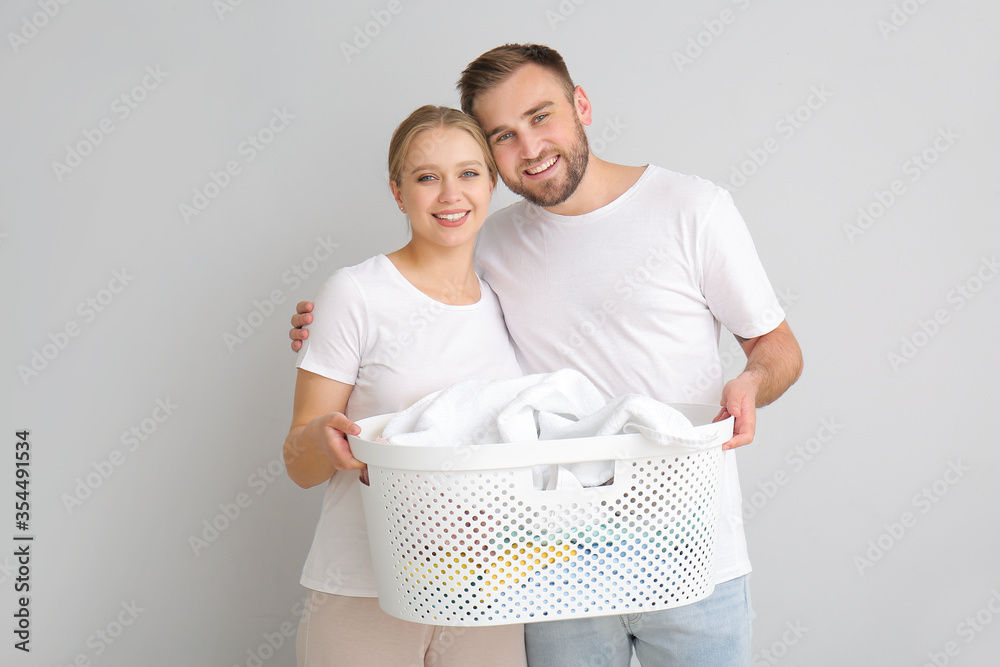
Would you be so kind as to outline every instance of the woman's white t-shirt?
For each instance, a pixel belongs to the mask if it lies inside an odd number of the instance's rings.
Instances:
[[[424,396],[466,379],[506,379],[521,376],[496,295],[485,281],[480,280],[481,299],[473,305],[447,305],[434,300],[409,283],[386,256],[379,255],[357,265],[339,270],[326,281],[314,300],[313,319],[297,367],[354,386],[345,414],[352,420],[403,410]],[[358,471],[338,471],[328,483],[320,518],[301,578],[301,584],[313,590],[349,596],[377,596],[359,486]]]

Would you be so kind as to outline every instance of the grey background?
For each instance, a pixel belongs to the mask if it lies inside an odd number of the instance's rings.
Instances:
[[[559,49],[595,107],[590,138],[603,158],[697,174],[730,187],[806,355],[805,375],[779,402],[760,412],[756,444],[739,451],[752,562],[755,665],[991,665],[1000,650],[1000,574],[995,565],[998,454],[992,413],[1000,287],[988,262],[998,254],[998,6],[987,2],[602,2],[378,2],[222,3],[18,2],[0,9],[0,133],[0,278],[4,312],[0,485],[0,611],[14,627],[14,431],[31,428],[32,653],[16,652],[8,629],[0,653],[5,665],[214,665],[294,665],[293,639],[268,656],[265,637],[297,623],[298,578],[320,507],[322,488],[302,492],[277,468],[290,417],[294,371],[285,331],[295,301],[310,297],[329,273],[405,243],[405,224],[389,197],[384,162],[390,132],[409,111],[425,102],[458,105],[453,83],[468,60],[507,41],[538,41]],[[232,159],[241,171],[188,223],[180,210]],[[53,167],[104,120],[114,127],[61,181]],[[295,116],[251,162],[239,144],[268,125],[276,108]],[[196,555],[192,539],[239,498],[247,506]],[[849,235],[861,207],[872,209],[898,179],[895,201],[862,233]],[[67,507],[68,498],[95,473],[101,480],[86,499]],[[245,341],[233,343],[241,317],[260,324]],[[149,66],[162,72],[155,88],[135,92]],[[51,356],[37,374],[22,375],[36,353]],[[372,36],[356,54],[344,50],[367,27]],[[925,152],[935,163],[914,173],[911,157]],[[121,439],[133,426],[146,437],[133,448]],[[157,400],[176,406],[157,424]],[[123,118],[121,95],[133,96],[135,107]],[[515,201],[501,186],[493,207]],[[917,344],[903,364],[904,338]],[[131,276],[123,289],[113,272]],[[97,631],[118,634],[109,645]]]

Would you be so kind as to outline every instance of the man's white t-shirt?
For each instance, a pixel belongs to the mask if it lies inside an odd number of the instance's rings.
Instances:
[[[720,323],[737,335],[748,339],[770,332],[785,318],[746,228],[727,191],[701,179],[649,165],[634,185],[610,204],[581,216],[559,216],[522,200],[490,216],[478,237],[476,259],[480,274],[496,291],[524,373],[548,372],[567,367],[579,370],[597,386],[608,400],[634,391],[667,403],[698,403],[718,405],[723,387],[719,353]],[[715,581],[721,583],[751,570],[743,528],[740,492],[734,451],[726,451]]]
[[[379,255],[355,266],[338,270],[327,280],[315,298],[314,318],[297,367],[354,386],[345,413],[352,420],[403,410],[426,395],[467,379],[507,379],[521,376],[496,296],[487,284],[480,279],[481,299],[472,305],[447,305],[432,299],[407,281],[386,256]],[[359,485],[358,471],[338,471],[328,483],[320,518],[301,578],[301,584],[313,590],[350,596],[377,596]]]

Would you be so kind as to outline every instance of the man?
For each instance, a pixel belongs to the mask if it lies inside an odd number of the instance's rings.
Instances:
[[[497,294],[524,373],[540,373],[572,366],[590,378],[608,399],[630,392],[642,393],[667,403],[713,403],[721,397],[719,419],[734,416],[734,436],[724,447],[728,451],[753,441],[757,408],[775,400],[800,376],[802,355],[759,261],[746,228],[727,192],[705,181],[652,166],[632,167],[609,163],[591,154],[583,127],[592,121],[592,107],[583,89],[572,83],[562,57],[540,45],[506,45],[485,53],[466,68],[459,83],[463,110],[475,116],[486,132],[503,181],[524,200],[492,215],[480,234],[477,249],[478,268]],[[525,632],[529,664],[541,666],[628,665],[633,647],[643,665],[749,665],[751,613],[748,584],[749,569],[734,452],[726,451],[714,592],[703,600],[678,608],[626,615],[527,624]],[[745,371],[722,387],[718,348],[720,323],[735,334],[748,358]],[[299,328],[310,322],[311,304],[303,302],[292,322]],[[308,332],[297,328],[290,333],[296,351]]]

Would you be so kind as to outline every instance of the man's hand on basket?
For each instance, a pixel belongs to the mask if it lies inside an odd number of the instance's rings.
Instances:
[[[733,449],[751,443],[755,435],[756,417],[756,385],[747,378],[742,375],[728,382],[724,387],[720,404],[722,408],[712,422],[716,422],[726,419],[731,416],[735,418],[733,438],[723,444],[723,450]]]

